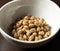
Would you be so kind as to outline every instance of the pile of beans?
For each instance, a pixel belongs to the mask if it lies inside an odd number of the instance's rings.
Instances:
[[[49,26],[43,18],[41,18],[33,16],[27,16],[29,15],[25,16],[24,15],[23,19],[21,19],[17,22],[16,23],[13,27],[12,33],[14,38],[16,38],[20,40],[27,41],[36,41],[49,37],[51,34],[51,29],[50,24]]]

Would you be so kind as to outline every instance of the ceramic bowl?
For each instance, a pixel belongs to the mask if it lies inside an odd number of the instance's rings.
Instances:
[[[45,44],[51,40],[56,34],[58,31],[60,27],[60,9],[57,4],[56,4],[53,2],[49,0],[19,0],[15,1],[11,1],[7,3],[0,8],[0,31],[3,37],[9,41],[10,42],[11,42],[16,45],[23,48],[30,48],[39,47],[44,44]],[[27,15],[25,14],[30,14],[36,16],[37,17],[41,17],[45,19],[47,23],[51,26],[51,35],[48,37],[44,39],[37,41],[24,41],[16,39],[9,35],[10,34],[8,28],[9,26],[10,28],[10,26],[14,21],[14,20],[23,15]]]

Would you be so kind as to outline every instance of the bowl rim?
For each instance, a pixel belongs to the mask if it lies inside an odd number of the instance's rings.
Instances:
[[[11,39],[12,40],[23,43],[39,43],[47,40],[51,38],[57,33],[60,28],[60,25],[59,27],[55,34],[46,38],[43,39],[38,41],[24,41],[14,38],[6,33],[6,31],[5,33],[1,27],[0,26],[0,30],[1,34]],[[14,3],[12,2],[17,2],[15,1],[11,1],[7,3],[0,8],[0,11],[6,6],[9,4]],[[60,9],[58,5],[52,1],[48,0],[46,1],[49,1],[53,3]],[[17,0],[17,1],[18,1],[19,0]]]

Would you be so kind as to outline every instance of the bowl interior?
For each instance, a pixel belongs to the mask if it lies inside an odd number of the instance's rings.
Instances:
[[[0,12],[0,26],[5,32],[9,34],[9,32],[8,28],[15,20],[23,15],[31,14],[32,15],[39,17],[43,17],[46,21],[51,27],[51,32],[52,32],[51,36],[52,36],[57,32],[60,27],[59,28],[60,24],[59,22],[60,22],[59,18],[60,20],[59,7],[51,1],[40,0],[40,2],[37,2],[39,1],[32,3],[34,2],[28,3],[30,4],[26,3],[28,4],[22,2],[20,3],[19,1],[13,2],[7,5],[6,3],[6,6],[1,9]]]

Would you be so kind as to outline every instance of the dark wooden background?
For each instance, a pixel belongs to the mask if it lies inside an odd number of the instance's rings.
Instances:
[[[25,49],[23,49],[14,45],[10,43],[2,37],[1,33],[0,36],[0,51],[29,51],[34,50],[32,51],[36,50],[39,51],[37,50],[41,51],[45,50],[43,51],[50,51],[48,50],[53,51],[60,51],[60,29],[59,31],[56,35],[55,38],[48,43],[38,48]],[[12,0],[0,0],[0,7],[4,5],[6,3]],[[60,6],[60,0],[51,0],[53,1],[58,5]]]

